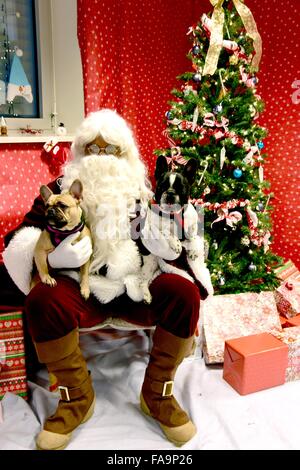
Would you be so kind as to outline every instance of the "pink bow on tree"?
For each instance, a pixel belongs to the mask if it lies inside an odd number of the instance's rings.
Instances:
[[[169,167],[171,164],[171,169],[172,171],[176,169],[178,164],[179,165],[186,165],[186,164],[188,160],[184,158],[181,154],[181,149],[178,145],[177,147],[174,141],[169,135],[167,130],[166,129],[163,133],[163,134],[167,139],[171,149],[171,155],[173,152],[173,156],[172,154],[171,157],[166,156],[166,160],[167,160]]]
[[[255,160],[255,154],[259,152],[259,150],[257,146],[255,145],[256,146],[252,146],[249,148],[247,149],[249,150],[246,156],[243,160],[244,163],[252,165],[254,164]],[[256,157],[257,158],[260,156],[258,155]]]
[[[232,227],[239,222],[242,218],[242,214],[238,211],[228,212],[228,209],[224,208],[221,208],[217,210],[217,212],[218,218],[214,221],[212,222],[211,226],[215,223],[220,221],[226,219],[226,224]]]

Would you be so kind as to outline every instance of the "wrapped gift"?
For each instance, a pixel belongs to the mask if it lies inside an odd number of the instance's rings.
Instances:
[[[287,262],[282,266],[276,269],[275,272],[278,278],[282,280],[282,281],[286,281],[288,279],[300,279],[299,276],[300,274],[297,268],[291,260]]]
[[[296,326],[294,327],[286,328],[281,332],[273,332],[274,336],[288,346],[288,361],[285,380],[288,381],[300,380],[300,326]]]
[[[18,311],[19,312],[5,313],[1,313],[0,316],[0,398],[1,400],[7,391],[15,393],[27,399],[27,386],[25,362],[24,337],[23,329],[22,312]]]
[[[288,346],[271,334],[267,333],[260,333],[262,334],[252,335],[225,341],[224,362],[223,377],[239,394],[244,395],[283,384],[285,381],[286,371],[288,363]]]
[[[279,313],[287,318],[292,318],[300,313],[300,279],[293,278],[285,281],[276,289],[275,294],[275,299],[277,304],[277,308]]]
[[[282,329],[277,310],[273,292],[262,292],[260,293],[248,293],[223,295],[208,297],[205,301],[201,303],[201,318],[203,333],[203,351],[206,364],[218,363],[222,363],[224,359],[224,345],[226,340],[274,330],[281,331]]]
[[[286,263],[280,267],[275,270],[277,276],[282,282],[279,288],[276,289],[275,294],[275,298],[277,306],[279,313],[287,318],[291,318],[295,316],[300,313],[300,272],[291,260]]]

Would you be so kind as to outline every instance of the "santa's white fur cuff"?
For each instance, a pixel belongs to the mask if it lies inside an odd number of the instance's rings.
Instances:
[[[16,233],[8,245],[3,254],[3,261],[10,276],[19,289],[26,295],[30,292],[30,284],[33,265],[34,251],[36,244],[41,233],[41,229],[34,227],[24,227]]]

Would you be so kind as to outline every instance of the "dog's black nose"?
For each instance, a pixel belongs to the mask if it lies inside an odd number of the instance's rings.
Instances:
[[[166,202],[170,204],[174,203],[176,198],[176,194],[174,190],[168,190],[166,194]]]
[[[51,216],[52,217],[56,215],[56,212],[54,208],[50,207],[47,211],[47,216]]]

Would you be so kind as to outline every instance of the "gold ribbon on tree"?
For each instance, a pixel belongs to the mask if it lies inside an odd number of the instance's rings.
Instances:
[[[203,71],[203,75],[213,75],[217,68],[220,53],[222,48],[223,40],[223,29],[225,17],[223,7],[224,0],[210,0],[210,1],[214,8],[212,19],[210,42]],[[244,4],[244,0],[232,0],[236,9],[242,20],[246,31],[253,41],[255,53],[251,63],[251,67],[253,71],[258,71],[262,53],[262,41],[253,16],[249,8]]]

